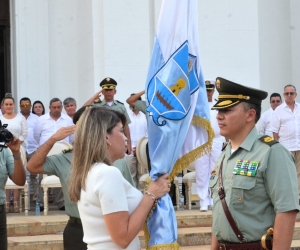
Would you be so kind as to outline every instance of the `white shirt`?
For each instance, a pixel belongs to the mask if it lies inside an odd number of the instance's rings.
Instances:
[[[270,129],[271,125],[270,123],[271,121],[272,115],[274,112],[275,111],[271,108],[268,109],[268,110],[263,113],[262,114],[259,120],[256,125],[257,128],[259,132],[263,134],[268,135],[271,137],[273,137],[273,133]]]
[[[136,147],[137,143],[142,137],[147,136],[147,122],[146,115],[143,113],[139,111],[140,112],[136,115],[131,109],[128,113],[129,117],[130,117],[131,123],[128,125],[130,130],[130,133],[132,148]]]
[[[279,138],[279,142],[285,146],[289,151],[296,151],[300,150],[300,103],[295,102],[294,110],[293,112],[284,101],[281,105],[276,108],[272,116],[271,122],[271,126],[270,130],[275,133],[278,133]]]
[[[60,128],[74,125],[71,118],[65,114],[61,113],[61,115],[59,119],[55,121],[55,120],[51,118],[50,113],[47,113],[47,114],[40,116],[37,121],[34,130],[34,135],[33,133],[34,138],[39,145],[40,146],[43,144]],[[61,141],[64,141],[71,144],[73,144],[72,143],[74,139],[74,134],[72,134]]]
[[[27,137],[28,130],[27,127],[27,123],[25,118],[23,115],[17,114],[15,118],[11,119],[8,119],[3,116],[0,117],[2,124],[2,125],[7,124],[8,124],[7,129],[16,137],[21,141],[23,142]]]
[[[27,153],[30,154],[36,151],[36,150],[39,146],[35,139],[34,139],[33,135],[35,126],[38,120],[39,116],[36,115],[32,113],[31,112],[27,119],[28,133],[27,138],[23,144],[25,148]],[[20,115],[22,115],[21,113]]]
[[[105,224],[104,215],[122,211],[128,211],[129,215],[133,213],[141,201],[143,196],[141,192],[134,188],[129,182],[125,180],[120,171],[115,167],[107,165],[103,163],[96,163],[91,168],[86,180],[86,190],[81,189],[80,199],[78,203],[78,207],[84,232],[83,241],[88,244],[88,249],[96,249],[94,250],[103,249],[111,250],[122,249],[113,242]],[[129,250],[140,250],[140,243],[137,235],[126,249]]]

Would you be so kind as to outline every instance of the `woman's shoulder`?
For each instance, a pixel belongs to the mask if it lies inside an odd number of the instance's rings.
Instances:
[[[113,166],[108,165],[104,163],[96,163],[92,168],[91,173],[94,174],[98,175],[104,178],[110,178],[108,177],[112,175],[114,176],[118,176],[118,175],[122,176],[121,172],[115,167]]]

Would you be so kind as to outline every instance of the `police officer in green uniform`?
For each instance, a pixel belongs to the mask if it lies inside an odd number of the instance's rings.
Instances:
[[[136,94],[130,96],[126,101],[128,104],[136,110],[143,112],[146,116],[146,101],[140,100],[142,95],[145,94],[145,90],[142,91]]]
[[[63,234],[64,250],[87,250],[87,244],[83,242],[83,231],[79,213],[76,203],[70,201],[68,193],[68,180],[70,175],[72,155],[73,155],[72,149],[62,151],[62,153],[46,157],[47,155],[55,143],[67,137],[75,132],[75,125],[73,126],[65,127],[60,129],[52,136],[40,147],[37,150],[27,164],[27,168],[31,173],[38,174],[43,173],[55,175],[59,177],[62,187],[65,203],[65,208],[66,214],[70,217]],[[126,179],[134,186],[135,186],[130,173],[126,164],[124,165],[125,160],[118,160],[113,165],[120,169],[125,179]],[[80,116],[87,107],[83,107],[75,113],[73,120],[74,124],[77,122]]]
[[[2,142],[0,149],[0,249],[7,250],[7,239],[6,216],[6,196],[5,187],[8,177],[17,185],[22,186],[25,184],[26,176],[20,152],[21,141],[15,138],[12,139],[12,141],[6,144],[10,148],[4,147],[2,138],[0,138]]]
[[[131,146],[130,131],[128,125],[131,121],[129,117],[126,109],[123,103],[117,100],[114,100],[114,97],[117,91],[116,90],[117,82],[112,78],[107,77],[100,82],[100,87],[102,87],[102,93],[104,97],[103,101],[98,100],[97,102],[93,102],[95,106],[100,106],[116,110],[122,113],[126,116],[127,124],[124,129],[124,132],[128,140],[127,145],[127,153],[131,155]]]
[[[273,228],[273,250],[286,250],[290,249],[295,223],[296,215],[299,209],[297,177],[294,159],[290,152],[271,137],[259,134],[254,124],[260,119],[261,107],[261,101],[267,97],[267,92],[247,87],[221,78],[216,78],[216,88],[219,92],[218,101],[212,108],[218,111],[217,118],[221,135],[229,139],[229,143],[223,150],[212,173],[210,181],[210,186],[214,203],[213,212],[213,221],[211,250],[222,249],[253,249],[262,249],[261,244],[271,245],[270,241],[259,242],[269,228]]]

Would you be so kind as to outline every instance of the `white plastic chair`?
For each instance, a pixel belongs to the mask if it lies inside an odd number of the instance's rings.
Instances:
[[[49,176],[45,174],[44,173],[41,183],[41,187],[43,188],[44,196],[44,215],[47,215],[48,213],[48,189],[51,188],[61,188],[61,184],[59,179],[57,176],[53,175]],[[48,156],[49,156],[61,153],[63,151],[61,150],[67,149],[72,147],[73,146],[66,142],[58,142],[54,144],[52,148],[47,155]]]
[[[13,189],[24,190],[24,200],[25,206],[24,204],[25,213],[26,217],[28,214],[28,184],[26,179],[24,186],[19,186],[14,183],[10,178],[8,178],[5,187],[5,189],[9,190]],[[23,146],[21,146],[20,149],[21,157],[23,165],[24,167],[27,163],[26,154],[25,150]],[[19,213],[23,212],[22,211],[22,196],[20,192],[19,209]]]
[[[200,200],[198,194],[193,194],[192,191],[192,187],[193,183],[196,183],[196,175],[194,162],[186,169],[192,172],[186,173],[185,173],[182,179],[182,183],[186,184],[185,185],[185,190],[186,204],[189,210],[191,210],[191,205],[192,201],[198,201]]]

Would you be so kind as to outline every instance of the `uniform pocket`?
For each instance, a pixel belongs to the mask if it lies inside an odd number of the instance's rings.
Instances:
[[[255,198],[255,188],[254,188],[256,184],[256,176],[254,177],[243,176],[239,175],[235,175],[233,179],[232,188],[232,194],[231,198],[235,208],[238,209],[243,209],[244,206],[244,202],[251,202],[252,199]]]

